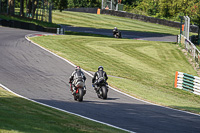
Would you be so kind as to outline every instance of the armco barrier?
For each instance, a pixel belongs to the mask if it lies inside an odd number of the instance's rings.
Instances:
[[[17,21],[13,21],[14,23],[14,27],[17,28],[21,28],[21,22]]]
[[[196,63],[200,65],[200,52],[193,43],[189,40],[183,35],[181,33],[181,37],[179,34],[178,39],[179,37],[178,42],[179,43],[183,44],[188,53],[190,54],[195,61]]]
[[[21,22],[21,29],[29,29],[29,23],[23,22]]]
[[[1,21],[1,25],[4,26],[10,27],[10,21],[2,19]]]
[[[188,91],[195,94],[200,95],[200,77],[194,76],[184,73],[176,71],[175,78],[175,80],[174,87],[177,88]]]

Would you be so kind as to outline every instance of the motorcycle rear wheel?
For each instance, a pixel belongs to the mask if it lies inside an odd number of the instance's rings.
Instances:
[[[107,88],[104,86],[103,85],[101,89],[102,93],[102,97],[103,99],[107,99]]]

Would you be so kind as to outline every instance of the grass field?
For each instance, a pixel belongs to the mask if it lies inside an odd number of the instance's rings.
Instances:
[[[185,56],[176,44],[172,43],[154,42],[137,40],[123,39],[118,39],[102,37],[81,36],[75,35],[67,35],[63,36],[49,36],[30,38],[35,42],[50,50],[59,55],[69,60],[75,64],[79,65],[83,68],[88,71],[96,71],[99,65],[104,66],[106,72],[110,75],[122,78],[109,77],[108,83],[112,86],[118,89],[136,97],[155,103],[162,105],[193,112],[200,113],[200,96],[195,95],[191,93],[180,90],[173,87],[174,82],[175,72],[178,71],[194,75],[197,75],[195,71],[188,61]]]
[[[120,130],[94,122],[69,114],[37,104],[16,96],[3,89],[0,86],[0,133],[17,133],[24,132],[39,133],[43,132],[48,133],[55,133],[53,132],[62,133],[84,133],[88,132],[93,133],[100,133],[104,132],[109,133],[122,133],[125,131]]]
[[[55,11],[53,11],[53,23],[70,25],[78,27],[88,27],[104,29],[112,29],[115,27],[116,27],[120,30],[139,31],[146,32],[150,32],[167,34],[178,35],[180,31],[179,30],[178,28],[174,28],[161,25],[158,24],[148,23],[140,21],[127,18],[111,16],[109,15],[101,15],[85,13],[75,12],[66,11],[60,12],[57,10]]]

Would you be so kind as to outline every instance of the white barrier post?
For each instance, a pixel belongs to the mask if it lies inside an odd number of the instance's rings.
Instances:
[[[112,11],[112,0],[110,2],[110,8]]]
[[[102,10],[103,8],[104,3],[103,5],[104,1],[105,0],[102,0]]]
[[[60,29],[60,34],[63,34],[63,28]]]
[[[117,0],[116,7],[116,11],[118,11],[118,2]]]
[[[60,29],[58,27],[57,30],[57,34],[59,34]]]
[[[186,38],[186,31],[187,23],[187,19],[185,15],[184,17],[184,21],[185,19],[184,26],[184,32],[183,34]]]
[[[190,27],[190,18],[187,16],[186,15],[187,21],[187,26],[186,33],[186,37],[189,41],[189,37]]]

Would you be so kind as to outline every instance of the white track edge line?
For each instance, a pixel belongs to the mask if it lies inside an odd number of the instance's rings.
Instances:
[[[200,114],[198,114],[186,111],[175,109],[168,107],[152,103],[141,99],[139,99],[135,97],[120,91],[110,86],[108,87],[115,91],[122,94],[134,99],[138,100],[139,101],[140,101],[153,105],[169,109],[176,111],[177,111],[190,114],[195,115],[200,117]],[[24,37],[30,42],[41,48],[46,51],[65,61],[69,63],[70,64],[75,67],[77,65],[75,65],[71,62],[64,58],[58,55],[43,47],[36,43],[35,43],[28,38],[29,35],[33,35],[31,34],[29,34]],[[90,76],[93,77],[92,74],[91,74],[85,70],[83,68],[82,70]]]
[[[96,120],[88,117],[86,117],[82,115],[81,115],[68,111],[58,108],[51,106],[47,104],[42,103],[28,98],[18,94],[9,89],[5,86],[1,84],[0,83],[0,87],[1,87],[8,91],[9,92],[10,92],[17,96],[27,100],[41,105],[55,109],[63,112],[68,113],[73,115],[78,116],[85,119],[90,120],[94,122],[95,122],[106,125],[111,127],[125,131],[132,133],[137,133],[126,129],[121,128],[107,123]]]

